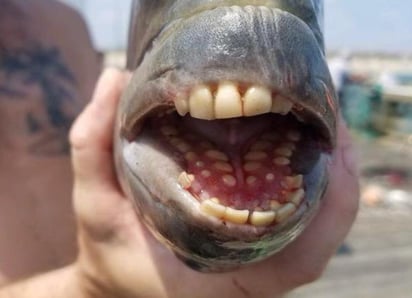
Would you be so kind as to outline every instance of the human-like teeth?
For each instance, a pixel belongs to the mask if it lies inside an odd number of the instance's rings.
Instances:
[[[233,168],[229,163],[223,162],[218,162],[213,164],[214,168],[217,168],[215,169],[225,172],[229,172],[227,173],[233,172]]]
[[[286,147],[283,147],[279,148],[275,150],[275,154],[279,155],[280,156],[287,157],[291,157],[293,153],[294,152],[290,149]]]
[[[258,162],[248,162],[243,165],[244,170],[249,172],[258,170],[259,169],[262,167],[262,164]]]
[[[275,200],[271,200],[270,203],[270,209],[275,211],[281,208],[282,206],[279,202]]]
[[[297,142],[301,140],[301,136],[300,132],[293,130],[292,130],[287,133],[287,137],[290,141]]]
[[[286,99],[282,96],[281,95],[277,95],[273,98],[272,103],[271,113],[278,113],[284,115],[288,114],[291,110],[293,106],[293,103]]]
[[[301,188],[301,187],[303,183],[303,175],[297,175],[295,176],[289,176],[285,177],[285,181],[288,188],[290,189],[294,189]]]
[[[288,203],[282,204],[275,200],[270,201],[270,206],[270,210],[265,210],[259,207],[255,206],[254,211],[244,210],[240,210],[225,206],[220,203],[219,199],[215,198],[205,198],[203,202],[201,202],[200,207],[203,212],[213,217],[225,220],[227,222],[238,224],[245,224],[249,222],[252,225],[259,227],[268,226],[275,222],[281,223],[288,219],[297,209],[297,207],[303,199],[304,195],[303,189],[300,189],[291,195]]]
[[[185,153],[189,151],[190,149],[191,151],[191,146],[187,143],[183,141],[180,142],[175,145],[178,150],[183,153]]]
[[[178,182],[184,190],[185,189],[189,189],[194,181],[195,180],[195,176],[193,175],[191,175],[186,172],[182,172],[179,176],[178,178]]]
[[[303,189],[299,189],[292,193],[291,193],[288,199],[288,201],[292,203],[296,206],[299,206],[301,203],[305,195],[305,191]]]
[[[211,175],[212,173],[208,170],[203,170],[201,173],[201,174],[204,178],[208,178],[212,176]]]
[[[273,161],[274,164],[281,166],[289,165],[290,164],[290,160],[288,158],[284,157],[277,157],[279,158],[275,158]]]
[[[257,179],[255,176],[249,176],[248,178],[247,176],[246,183],[251,186],[256,183]]]
[[[197,157],[196,153],[192,152],[187,152],[185,155],[185,159],[188,161],[194,161],[198,158]]]
[[[223,181],[226,186],[233,187],[237,184],[237,182],[234,176],[230,175],[224,175],[222,178]]]
[[[285,142],[287,143],[283,143],[282,146],[284,148],[286,148],[293,151],[294,150],[296,150],[296,145],[292,142]]]
[[[213,159],[221,161],[227,161],[229,160],[228,156],[224,153],[220,151],[214,150],[209,150],[206,152],[206,156],[212,159]]]
[[[223,217],[226,221],[238,224],[244,224],[247,222],[249,215],[249,210],[238,210],[228,207],[227,206]]]
[[[201,168],[205,167],[205,163],[202,161],[196,161],[195,164],[196,167]]]
[[[215,98],[215,117],[219,119],[225,119],[229,118],[242,117],[242,106],[241,97],[237,85],[231,82],[223,82],[219,84]]]
[[[177,148],[180,152],[185,153],[191,150],[191,146],[182,139],[174,137],[175,138],[170,139],[170,143]]]
[[[288,218],[297,210],[296,206],[292,203],[287,203],[277,210],[277,215],[276,220],[280,223],[284,221]]]
[[[266,226],[272,224],[276,217],[276,212],[272,211],[255,211],[251,214],[250,218],[250,222],[252,225],[259,226]]]
[[[215,96],[212,92],[212,88],[204,84],[200,84],[192,89],[188,99],[183,97],[181,93],[175,101],[175,107],[180,116],[185,116],[189,111],[192,117],[205,120],[234,118],[244,116],[253,116],[272,112],[284,115],[288,114],[293,109],[293,103],[278,93],[273,99],[271,89],[261,86],[250,86],[246,91],[242,99],[237,83],[224,81],[218,84]]]
[[[174,101],[176,110],[180,116],[185,116],[189,111],[189,103],[188,99],[182,96],[179,97]]]
[[[161,131],[164,136],[176,136],[178,133],[177,129],[174,127],[165,125],[161,127]]]
[[[226,210],[226,207],[218,203],[218,202],[219,201],[210,199],[211,200],[206,200],[202,202],[200,207],[203,212],[207,213],[207,214],[217,218],[223,218],[225,214]]]
[[[211,120],[215,118],[214,115],[214,101],[213,96],[209,87],[205,85],[199,85],[193,89],[190,95],[189,102],[189,107],[191,116],[195,118],[207,120]]]
[[[267,153],[266,153],[262,151],[252,151],[248,153],[244,156],[244,158],[245,160],[250,161],[259,161],[264,159],[268,157]]]
[[[265,178],[266,178],[267,181],[274,181],[275,179],[275,175],[271,173],[268,173]]]
[[[271,91],[267,88],[259,86],[253,86],[248,89],[245,94],[243,98],[244,104],[243,108],[245,116],[251,116],[263,114],[270,112],[272,107],[272,100]]]

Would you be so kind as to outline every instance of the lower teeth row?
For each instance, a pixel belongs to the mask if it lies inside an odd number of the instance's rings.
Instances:
[[[287,197],[280,199],[276,196],[271,200],[263,199],[260,203],[251,201],[257,205],[236,206],[236,204],[229,206],[224,205],[225,198],[217,198],[204,192],[204,196],[195,194],[199,201],[200,210],[205,214],[229,223],[240,224],[248,224],[259,227],[268,226],[284,222],[293,215],[301,204],[305,196],[305,192],[303,188],[303,175],[290,176],[286,174],[281,184],[286,192]],[[199,168],[196,177],[207,179],[213,176],[218,172],[224,185],[228,187],[235,187],[238,182],[235,176],[233,167],[229,162],[229,156],[223,152],[219,151],[214,145],[205,141],[185,139],[177,127],[165,124],[161,127],[160,132],[175,149],[182,154],[187,162]],[[302,136],[298,131],[289,128],[282,136],[272,132],[265,133],[251,145],[250,150],[243,156],[242,169],[246,172],[245,183],[251,187],[260,179],[254,175],[267,163],[282,168],[287,168]],[[192,185],[196,183],[195,175],[184,172],[178,177],[178,182],[182,188],[191,192]],[[271,183],[277,179],[274,173],[263,174],[263,179]],[[210,168],[206,167],[205,162],[210,162]],[[196,153],[194,148],[201,148]],[[199,160],[199,156],[204,158]]]
[[[263,210],[260,208],[255,208],[255,210],[240,210],[225,206],[221,204],[219,198],[208,198],[203,200],[200,204],[200,209],[206,214],[225,221],[237,224],[244,224],[248,223],[255,226],[268,226],[275,223],[282,223],[288,218],[293,215],[304,199],[305,193],[304,189],[302,187],[302,176],[300,175],[293,177],[286,177],[286,183],[288,187],[295,190],[288,195],[286,202],[282,204],[275,200],[270,201],[270,205],[269,210]],[[179,184],[185,189],[189,189],[195,178],[194,175],[190,175],[185,172],[183,172],[178,179]]]
[[[217,198],[207,199],[200,204],[200,209],[206,214],[225,221],[237,224],[249,224],[260,227],[264,226],[268,226],[275,223],[281,223],[294,214],[306,195],[303,189],[298,189],[290,195],[287,203],[281,204],[274,200],[271,206],[272,210],[267,211],[253,210],[255,211],[243,210],[238,210],[230,207],[226,207],[221,204]]]

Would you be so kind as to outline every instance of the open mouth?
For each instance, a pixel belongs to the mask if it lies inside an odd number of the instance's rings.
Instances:
[[[217,83],[197,85],[173,100],[168,106],[156,107],[145,118],[138,121],[139,133],[136,140],[138,143],[141,133],[150,137],[151,148],[161,148],[162,154],[167,155],[177,169],[174,179],[180,190],[188,194],[201,213],[208,218],[220,221],[224,224],[248,225],[258,227],[270,227],[286,221],[300,208],[305,208],[306,185],[304,175],[311,171],[326,145],[315,126],[306,123],[303,108],[289,99],[263,86],[249,85],[227,81]],[[162,169],[158,169],[161,176]]]
[[[247,5],[250,1],[206,1],[207,5],[198,7],[196,1],[183,1],[184,5],[191,3],[181,16],[175,9],[171,15],[157,10],[160,6],[150,5],[148,14],[142,10],[136,20],[136,30],[132,30],[128,54],[128,68],[134,73],[119,105],[115,134],[115,157],[117,173],[123,190],[134,202],[139,216],[157,239],[168,246],[190,267],[206,272],[220,272],[262,259],[281,250],[301,233],[316,213],[328,181],[328,162],[335,145],[337,106],[331,79],[324,56],[322,33],[320,27],[320,4],[306,1],[251,1],[261,6]],[[165,1],[165,7],[174,6],[173,1]]]

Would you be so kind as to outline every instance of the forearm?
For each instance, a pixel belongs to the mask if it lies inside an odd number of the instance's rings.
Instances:
[[[75,266],[72,265],[61,269],[20,282],[6,286],[0,289],[0,298],[74,298],[72,297],[81,298],[92,298],[87,292],[86,288],[82,283]]]

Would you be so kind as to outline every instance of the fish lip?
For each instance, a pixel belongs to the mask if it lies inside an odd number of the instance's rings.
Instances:
[[[174,1],[169,7],[156,9],[150,8],[149,14],[152,19],[160,18],[157,14],[161,14],[165,10],[167,11],[166,16],[161,17],[160,21],[155,21],[153,27],[146,28],[142,30],[141,25],[136,20],[144,18],[143,11],[136,7],[132,8],[133,14],[131,19],[135,21],[130,24],[129,38],[127,56],[127,68],[131,70],[135,69],[141,62],[145,54],[153,45],[153,41],[157,39],[163,32],[167,28],[176,21],[187,19],[191,17],[196,17],[198,14],[220,8],[224,8],[237,7],[241,8],[248,7],[262,7],[272,9],[281,9],[290,13],[301,19],[309,26],[320,46],[324,50],[323,27],[323,2],[309,1],[306,3],[280,3],[276,1],[256,0],[252,4],[247,0],[238,0],[235,5],[232,0],[220,0],[218,1],[207,1],[207,3],[186,3],[189,1]]]
[[[154,169],[142,167],[142,163],[138,163],[140,167],[136,167],[134,162],[130,162],[132,156],[142,156],[145,150],[137,141],[129,142],[124,139],[120,145],[123,149],[121,153],[123,157],[123,171],[127,172],[128,179],[132,179],[132,185],[138,185],[146,190],[149,195],[147,200],[152,201],[156,204],[161,204],[163,208],[169,209],[175,214],[186,217],[186,222],[197,227],[211,232],[218,239],[226,239],[222,242],[222,246],[231,247],[240,246],[243,241],[247,242],[246,246],[252,245],[253,241],[259,241],[266,236],[276,236],[280,231],[289,230],[287,227],[293,226],[303,217],[305,212],[316,207],[317,202],[311,198],[306,198],[295,212],[287,221],[268,226],[256,226],[249,224],[237,224],[229,222],[216,218],[205,213],[200,209],[200,202],[187,191],[180,186],[177,181],[178,174],[183,170],[179,168],[170,170],[170,167],[164,166],[161,160],[162,156],[158,155],[153,159],[158,161],[158,167],[169,170],[167,173],[158,174],[159,179],[155,181],[144,181],[145,176],[153,177],[150,172]],[[167,194],[162,193],[159,189],[167,189]],[[143,156],[141,160],[147,160]]]
[[[331,150],[336,145],[336,116],[338,112],[336,96],[322,49],[318,44],[316,38],[306,23],[291,14],[281,10],[270,8],[250,6],[246,7],[221,7],[200,12],[188,18],[176,21],[174,26],[180,26],[178,32],[170,32],[174,28],[171,24],[156,40],[155,45],[132,76],[131,89],[126,97],[135,97],[134,103],[124,106],[123,110],[131,111],[128,117],[122,117],[122,131],[125,136],[133,136],[133,129],[136,123],[149,113],[162,106],[171,106],[177,94],[188,89],[196,84],[220,81],[230,81],[262,85],[274,90],[278,90],[280,94],[297,104],[313,119],[313,123],[321,130]],[[255,18],[264,25],[273,19],[281,23],[286,23],[294,29],[305,38],[304,43],[309,44],[307,51],[314,55],[303,54],[299,51],[291,52],[292,59],[282,53],[278,55],[266,50],[261,53],[267,58],[254,58],[245,64],[255,64],[259,67],[246,71],[244,66],[236,65],[239,60],[222,61],[222,51],[211,52],[195,46],[203,40],[203,34],[196,36],[196,30],[206,23],[227,15]],[[208,36],[210,44],[219,43],[219,37],[212,35]],[[241,35],[247,28],[240,27],[233,29],[235,37],[239,30]],[[301,71],[305,75],[293,77],[291,69],[295,72]],[[295,60],[307,62],[308,68],[303,67],[303,63],[297,64]],[[287,49],[289,40],[281,40]],[[256,49],[242,49],[235,53]],[[197,40],[193,41],[188,40],[187,36]],[[272,64],[267,67],[263,64],[267,62]],[[245,38],[253,38],[246,33]],[[242,47],[235,42],[234,46]],[[262,36],[263,41],[268,37]],[[279,28],[279,32],[286,29]],[[256,16],[258,13],[265,16]],[[219,44],[218,48],[225,45]]]
[[[180,195],[185,195],[190,205],[195,203],[191,196],[174,183],[170,189],[166,187],[169,194],[171,189],[179,193],[179,198],[174,197],[173,204],[167,203],[163,204],[164,200],[170,200],[170,196],[166,198],[154,192],[160,185],[154,186],[141,180],[143,176],[131,166],[123,156],[126,140],[117,139],[115,150],[117,150],[117,170],[123,173],[120,182],[124,191],[131,197],[138,198],[133,200],[137,212],[156,238],[173,250],[175,254],[181,258],[195,262],[203,267],[202,271],[211,272],[222,272],[232,270],[240,265],[257,262],[275,254],[300,235],[303,230],[316,214],[321,202],[322,197],[327,185],[327,172],[323,171],[323,165],[329,163],[328,157],[319,163],[310,179],[320,185],[307,192],[306,202],[285,222],[271,227],[260,227],[231,224],[226,224],[203,214],[199,211],[192,213],[187,203],[182,202]],[[210,249],[206,255],[203,245],[207,245]]]
[[[122,117],[119,113],[118,117],[120,121],[120,129],[122,137],[130,141],[134,140],[138,135],[142,126],[147,118],[162,112],[168,111],[172,109],[175,110],[174,101],[180,96],[188,98],[190,90],[198,84],[201,85],[218,84],[216,81],[199,81],[189,84],[180,84],[175,81],[174,77],[178,76],[180,70],[168,70],[164,75],[159,78],[151,80],[148,84],[141,88],[138,97],[144,99],[153,97],[159,99],[151,102],[149,106],[144,109],[137,109],[135,113],[130,113],[128,118]],[[290,113],[297,118],[304,119],[307,124],[313,126],[324,145],[323,149],[327,152],[332,152],[336,143],[335,136],[329,134],[319,116],[319,112],[315,111],[312,106],[308,106],[303,102],[299,101],[299,96],[292,92],[288,92],[272,89],[272,93],[278,94],[284,99],[293,103],[293,107]],[[129,89],[137,90],[132,86],[128,86],[123,97],[126,98],[136,91],[127,90]],[[252,86],[253,82],[244,81],[233,83],[248,85]],[[319,81],[320,85],[325,86],[325,83]],[[140,101],[137,97],[136,102]]]

